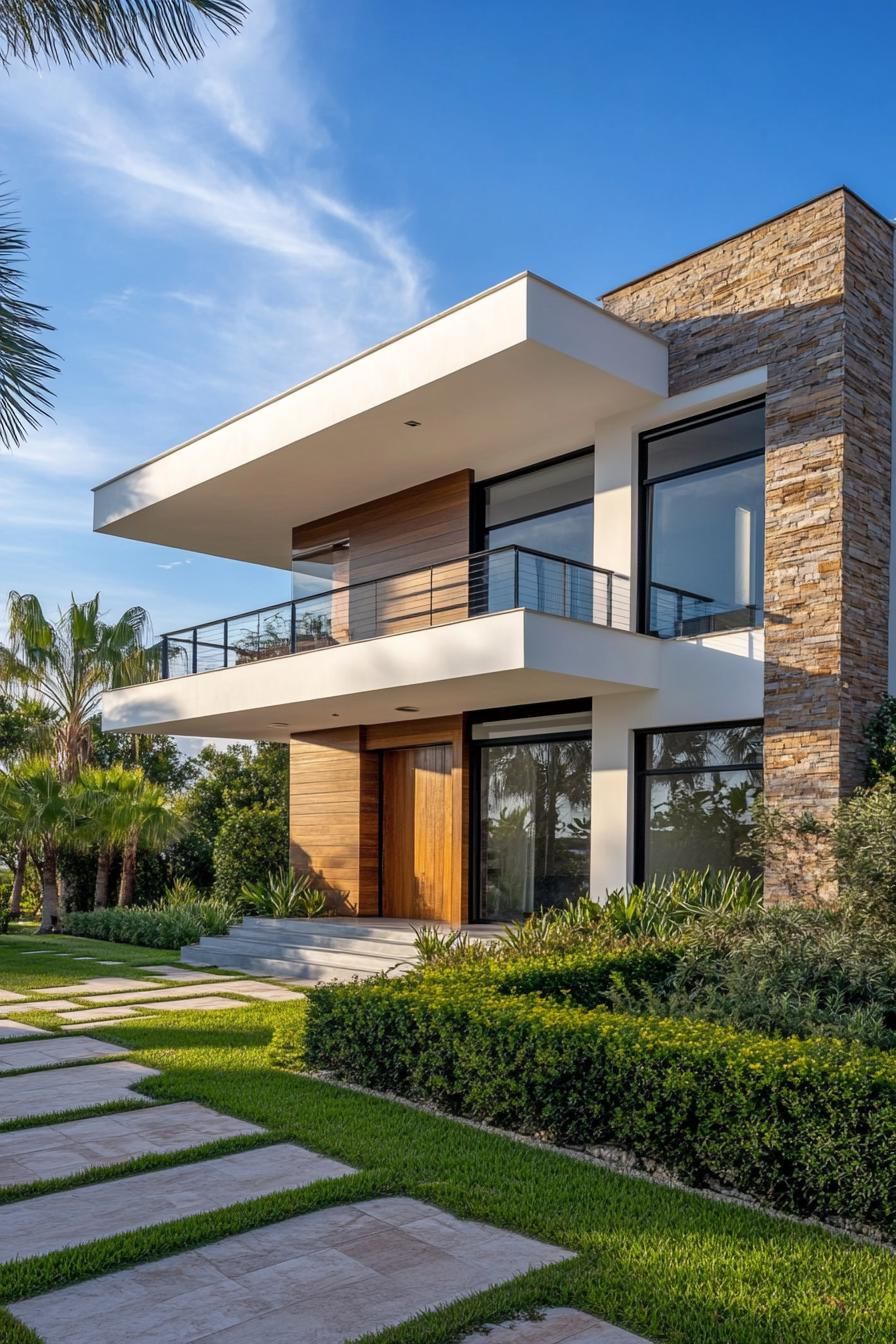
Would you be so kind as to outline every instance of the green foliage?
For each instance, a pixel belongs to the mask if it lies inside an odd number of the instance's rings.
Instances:
[[[230,924],[237,922],[239,915],[232,905],[217,898],[207,898],[190,904],[185,901],[151,907],[112,907],[86,912],[68,912],[63,919],[63,931],[76,937],[92,938],[156,948],[175,949],[196,942],[203,936],[227,934]]]
[[[241,899],[244,883],[265,882],[269,875],[281,869],[288,854],[288,826],[284,810],[257,805],[231,810],[225,816],[214,842],[215,894],[235,903]]]
[[[182,878],[176,878],[167,888],[159,903],[161,908],[170,910],[185,906],[191,906],[203,900],[202,894],[190,880]]]
[[[313,887],[310,874],[296,874],[289,866],[271,871],[264,879],[244,882],[241,891],[241,897],[244,908],[259,916],[274,918],[314,918],[324,913],[327,903],[325,893]]]
[[[844,898],[861,913],[896,921],[896,788],[891,780],[883,778],[871,788],[858,790],[838,807],[832,829],[832,842],[837,874]]]
[[[180,750],[175,739],[169,736],[114,733],[102,733],[100,720],[98,716],[91,721],[92,759],[98,767],[121,766],[127,768],[139,767],[150,782],[160,785],[170,794],[183,794],[199,778],[200,766],[195,757],[185,756]]]
[[[711,913],[731,914],[760,907],[762,900],[762,880],[737,868],[722,872],[707,869],[701,872],[682,872],[663,882],[653,882],[608,893],[603,915],[614,935],[666,937]]]
[[[896,1221],[896,1057],[834,1040],[772,1040],[709,1023],[638,1016],[560,1004],[535,995],[502,994],[479,979],[449,972],[429,972],[409,979],[322,986],[310,992],[304,1047],[309,1067],[328,1069],[354,1082],[433,1102],[444,1109],[504,1127],[575,1145],[616,1144],[646,1162],[658,1162],[687,1181],[732,1186],[789,1212],[844,1219],[894,1232]]]
[[[8,888],[0,889],[0,935],[8,933],[11,918],[10,907],[10,891]]]
[[[678,944],[674,967],[664,982],[615,986],[606,999],[617,1009],[722,1022],[776,1036],[834,1036],[884,1048],[896,1047],[896,943],[890,930],[846,912],[780,906],[767,911],[749,911],[737,917],[711,919],[684,933]]]
[[[896,696],[887,694],[867,724],[865,734],[865,738],[868,749],[868,762],[865,782],[870,786],[882,779],[896,780]]]

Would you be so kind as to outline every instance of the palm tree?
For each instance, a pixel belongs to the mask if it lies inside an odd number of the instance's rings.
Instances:
[[[70,787],[60,777],[51,761],[45,757],[33,757],[18,764],[7,774],[0,777],[0,825],[13,829],[22,838],[39,872],[42,892],[42,917],[39,933],[59,932],[59,903],[57,881],[57,865],[59,846],[77,831],[79,816]]]
[[[122,816],[124,804],[131,792],[130,776],[135,773],[118,763],[108,767],[87,766],[82,769],[74,786],[75,797],[84,816],[83,828],[79,832],[79,843],[85,847],[97,847],[97,863],[94,894],[94,909],[105,908],[109,903],[110,875],[115,852],[123,845],[127,835]]]
[[[155,61],[167,66],[203,56],[203,27],[215,34],[236,33],[247,10],[243,0],[4,0],[0,7],[0,65],[7,67],[15,61],[34,66],[69,63],[83,58],[97,65],[135,63],[148,73]],[[29,428],[35,428],[50,406],[49,384],[58,367],[54,355],[43,343],[40,335],[52,329],[44,318],[44,307],[24,300],[20,265],[27,246],[24,232],[10,211],[10,197],[0,194],[0,445],[10,448],[22,443]]]
[[[171,803],[162,787],[148,780],[140,769],[122,770],[116,784],[117,798],[114,827],[115,833],[122,837],[123,846],[121,875],[118,894],[118,906],[132,905],[135,887],[138,849],[140,845],[156,851],[177,838],[184,829],[183,820]]]
[[[51,747],[53,715],[47,706],[40,702],[26,698],[16,702],[0,693],[0,773],[7,771],[16,763],[35,755],[46,754]],[[11,918],[19,918],[28,860],[28,849],[22,837],[7,827],[4,839],[4,859],[14,872],[10,898],[9,913]]]
[[[145,647],[149,618],[142,607],[132,607],[110,625],[101,618],[99,593],[84,603],[72,602],[53,623],[46,617],[36,596],[10,592],[8,604],[8,644],[0,644],[0,686],[37,696],[56,716],[54,750],[62,778],[70,783],[90,757],[92,746],[91,719],[98,713],[102,691],[149,678],[155,672],[156,652]]]

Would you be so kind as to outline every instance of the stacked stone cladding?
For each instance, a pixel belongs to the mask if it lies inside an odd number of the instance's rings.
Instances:
[[[764,698],[766,797],[789,810],[825,813],[864,777],[864,724],[887,687],[893,327],[893,226],[846,189],[838,189],[793,211],[603,296],[607,310],[667,339],[670,349],[670,395],[678,394],[761,366],[766,368],[765,694]]]

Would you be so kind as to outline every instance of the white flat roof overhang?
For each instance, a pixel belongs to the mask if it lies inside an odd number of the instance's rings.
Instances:
[[[414,706],[422,717],[658,687],[661,642],[649,637],[517,608],[418,631],[105,692],[103,699],[103,730],[287,741],[291,733],[358,724],[400,721],[409,717],[399,706]]]
[[[292,527],[466,467],[482,479],[591,444],[597,422],[667,397],[667,348],[664,342],[532,274],[524,273],[95,488],[94,527],[102,532],[260,564],[289,568]]]

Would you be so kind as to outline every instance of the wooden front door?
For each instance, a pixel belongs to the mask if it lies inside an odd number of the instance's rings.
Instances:
[[[415,919],[450,920],[452,871],[452,747],[449,743],[383,751],[382,796],[382,912],[384,916]]]

